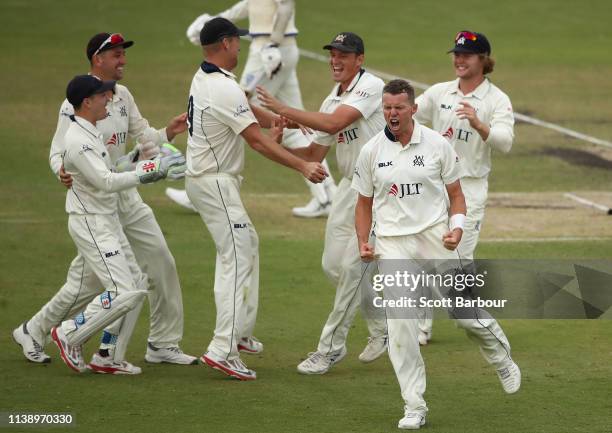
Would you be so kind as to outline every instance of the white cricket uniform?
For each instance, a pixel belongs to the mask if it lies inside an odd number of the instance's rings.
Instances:
[[[254,227],[243,205],[240,195],[241,172],[244,165],[244,141],[240,135],[245,128],[257,122],[249,107],[248,100],[231,72],[221,69],[210,63],[204,61],[191,82],[188,107],[189,129],[187,152],[186,189],[188,197],[200,214],[215,243],[217,252],[214,289],[216,308],[216,325],[213,338],[207,349],[218,356],[231,360],[239,357],[237,345],[240,338],[252,336],[257,314],[259,281],[258,237]]]
[[[471,94],[464,95],[459,88],[459,78],[453,81],[436,84],[428,89],[416,99],[418,110],[415,117],[419,122],[430,124],[433,129],[443,135],[453,146],[458,155],[462,158],[461,183],[467,206],[467,213],[463,236],[458,250],[462,258],[472,260],[477,243],[484,215],[488,189],[488,175],[491,169],[491,149],[493,148],[506,153],[510,151],[514,135],[513,131],[514,117],[511,102],[507,95],[486,78]],[[489,137],[484,141],[476,131],[472,129],[467,119],[459,119],[455,112],[459,108],[462,101],[466,101],[476,109],[478,118],[490,127]]]
[[[324,132],[316,132],[312,142],[326,146],[336,145],[336,155],[339,169],[343,177],[339,183],[327,222],[322,263],[323,270],[337,288],[333,308],[324,326],[319,342],[317,351],[326,354],[338,353],[345,345],[350,327],[360,304],[361,290],[367,290],[376,266],[362,263],[360,256],[354,225],[354,217],[358,194],[350,187],[357,158],[362,147],[368,140],[383,128],[385,123],[381,104],[384,82],[379,78],[362,69],[356,75],[345,92],[340,93],[340,84],[335,85],[320,107],[320,112],[332,113],[341,105],[346,105],[358,110],[362,115],[359,119],[336,134],[328,134]],[[375,337],[386,334],[384,320],[368,317],[366,319],[371,337]]]
[[[58,294],[61,299],[76,299],[83,296],[88,302],[96,295],[103,293],[91,302],[83,313],[62,323],[62,327],[68,336],[89,321],[94,321],[94,316],[112,308],[122,294],[131,291],[141,291],[143,298],[147,288],[146,275],[142,274],[123,232],[117,213],[118,191],[129,189],[139,184],[139,179],[135,172],[119,173],[111,173],[111,158],[103,142],[101,132],[92,124],[83,118],[75,116],[65,135],[65,150],[63,161],[65,169],[73,178],[73,183],[66,196],[66,211],[69,215],[68,222],[69,232],[78,250],[78,256],[72,263],[68,272],[67,283]],[[96,284],[81,286],[81,275],[90,275],[90,280]],[[96,331],[109,323],[103,323]]]
[[[249,22],[249,34],[252,38],[246,63],[242,73],[240,84],[243,89],[250,89],[257,83],[286,105],[302,110],[304,107],[296,71],[299,59],[299,51],[296,41],[298,30],[295,25],[295,10],[293,1],[279,0],[243,0],[218,15],[233,22],[248,18]],[[282,67],[271,79],[265,75],[260,53],[263,47],[271,43],[278,43],[282,58]],[[311,137],[305,135],[298,129],[286,129],[283,134],[282,145],[291,149],[308,146],[311,141]],[[331,175],[321,184],[315,184],[305,179],[312,195],[322,204],[329,202],[332,198],[327,190],[335,184]],[[260,104],[254,91],[250,99],[251,104]],[[325,159],[323,163],[329,173],[329,168]],[[278,27],[286,23],[283,29]]]
[[[436,265],[443,261],[458,260],[457,252],[444,249],[441,236],[448,231],[448,210],[446,200],[445,185],[453,183],[460,178],[461,168],[456,154],[449,143],[439,134],[415,121],[413,134],[409,143],[403,147],[386,127],[363,147],[357,163],[352,186],[358,193],[366,197],[373,197],[373,207],[377,220],[376,254],[380,254],[379,269],[380,274],[393,274],[392,270],[398,263],[392,259],[414,259],[437,260]],[[425,389],[425,370],[418,342],[418,321],[407,318],[387,320],[389,340],[389,355],[401,388],[407,411],[418,412],[425,416],[427,409],[423,396]],[[478,343],[486,360],[499,368],[509,361],[510,346],[502,330],[495,321],[487,327],[478,319],[463,319],[456,322],[465,329],[469,337]]]
[[[453,146],[458,155],[462,158],[461,183],[467,206],[467,212],[462,239],[457,250],[462,258],[473,260],[484,217],[488,190],[488,175],[491,169],[491,152],[493,148],[505,153],[510,151],[514,135],[513,131],[514,117],[511,102],[507,95],[486,79],[470,94],[464,95],[459,88],[459,79],[451,81],[435,84],[417,98],[418,110],[414,118],[423,123],[427,123],[435,130],[444,136]],[[455,112],[459,108],[462,101],[466,101],[476,109],[478,118],[490,127],[490,133],[486,141],[471,127],[467,119],[459,119]],[[431,333],[433,316],[433,309],[425,308],[421,312],[422,316],[420,325],[422,332]]]
[[[135,187],[119,192],[118,214],[124,232],[135,254],[137,262],[150,279],[148,296],[150,307],[150,328],[148,341],[156,347],[161,348],[176,346],[183,336],[183,310],[181,290],[174,259],[150,207],[143,202]],[[158,144],[168,141],[165,129],[156,130],[150,126],[140,113],[132,95],[126,87],[117,83],[114,96],[106,108],[109,114],[107,118],[97,122],[97,129],[101,131],[108,155],[113,163],[127,152],[126,146],[128,137],[153,141]],[[74,283],[75,278],[69,278],[60,292],[28,321],[28,330],[36,340],[42,344],[51,328],[67,317],[71,317],[83,309],[90,300],[82,296],[67,298],[63,293],[83,293],[73,287],[66,291],[65,286]],[[62,164],[62,156],[65,150],[65,135],[71,123],[70,116],[74,114],[73,106],[65,99],[60,108],[58,123],[50,151],[50,166],[57,177]],[[92,274],[85,273],[76,288],[98,290],[99,286]]]

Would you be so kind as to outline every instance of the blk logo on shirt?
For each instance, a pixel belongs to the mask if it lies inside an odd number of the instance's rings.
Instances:
[[[392,195],[397,197],[399,193],[399,198],[403,198],[407,196],[420,195],[421,193],[421,188],[423,184],[419,182],[416,183],[400,184],[399,188],[394,182],[391,187],[389,191],[388,195]]]
[[[393,162],[392,161],[388,161],[386,162],[379,162],[378,164],[378,168],[382,168],[392,166],[393,164]]]

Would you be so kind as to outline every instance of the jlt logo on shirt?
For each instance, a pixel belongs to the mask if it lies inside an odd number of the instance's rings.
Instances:
[[[471,135],[472,136],[474,131],[470,131],[459,128],[460,129],[457,129],[456,139],[462,141],[468,142]],[[453,128],[449,127],[442,135],[448,140],[452,140],[455,136],[455,132]]]
[[[350,144],[354,139],[355,141],[358,137],[357,132],[358,128],[353,128],[341,132],[339,133],[337,142],[339,144],[343,143]]]
[[[113,133],[113,134],[108,140],[106,143],[107,146],[119,146],[123,144],[125,144],[127,136],[127,132],[119,132],[117,133]]]
[[[416,183],[400,184],[399,188],[394,182],[391,187],[389,191],[388,195],[392,195],[397,197],[400,193],[399,198],[403,198],[407,196],[419,195],[422,193],[420,188],[424,185],[419,182]]]

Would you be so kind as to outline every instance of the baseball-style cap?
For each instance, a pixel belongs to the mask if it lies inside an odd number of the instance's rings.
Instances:
[[[77,75],[69,83],[66,90],[66,96],[69,102],[75,107],[80,106],[84,99],[96,94],[103,93],[110,90],[114,90],[116,81],[111,80],[103,81],[98,78],[91,75]]]
[[[201,45],[209,45],[218,41],[225,37],[235,37],[247,35],[249,32],[245,29],[241,29],[237,27],[230,21],[224,18],[216,17],[206,23],[200,33],[200,39]]]
[[[111,33],[98,33],[91,38],[87,46],[86,51],[87,56],[90,61],[94,55],[98,54],[101,52],[120,46],[127,48],[133,45],[133,41],[125,40],[121,34],[117,33],[109,34]]]
[[[491,47],[489,42],[484,34],[465,30],[459,32],[455,37],[455,46],[446,53],[474,53],[478,54],[485,53],[490,56],[491,51]]]
[[[362,39],[357,34],[350,32],[342,32],[337,34],[330,44],[324,46],[323,49],[328,50],[334,48],[344,52],[350,52],[358,54],[364,54],[364,44]]]

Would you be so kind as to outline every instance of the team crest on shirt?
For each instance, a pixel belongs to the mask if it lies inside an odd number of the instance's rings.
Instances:
[[[251,110],[247,107],[244,107],[241,103],[236,109],[234,113],[234,117],[237,117],[244,113],[248,112]]]
[[[365,98],[367,98],[371,96],[370,94],[362,90],[356,90],[355,93],[358,96]]]
[[[424,156],[422,155],[416,155],[413,161],[413,166],[419,166],[424,167]]]
[[[121,106],[120,109],[120,116],[122,117],[126,117],[128,116],[126,106]]]
[[[79,150],[79,154],[83,154],[88,151],[92,151],[93,149],[92,147],[87,144],[83,144],[81,150],[80,152]]]

